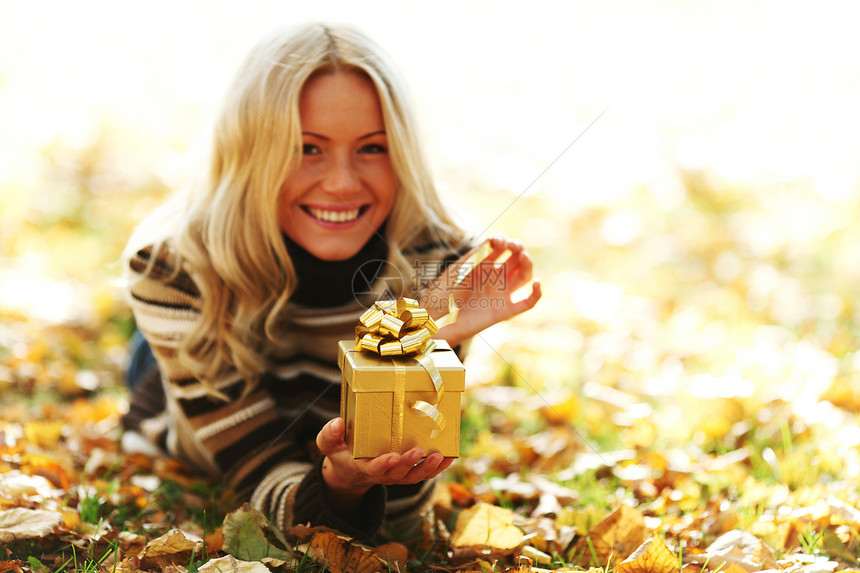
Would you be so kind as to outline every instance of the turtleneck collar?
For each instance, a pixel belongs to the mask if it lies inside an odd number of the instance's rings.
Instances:
[[[286,248],[290,256],[298,278],[298,285],[290,300],[302,306],[317,308],[323,308],[340,306],[353,300],[353,282],[357,271],[362,267],[362,281],[371,276],[371,283],[382,268],[388,257],[388,246],[385,240],[385,223],[371,237],[358,253],[349,259],[336,261],[326,261],[318,258],[293,241],[286,233],[282,233]],[[370,264],[374,261],[379,261],[378,265]]]

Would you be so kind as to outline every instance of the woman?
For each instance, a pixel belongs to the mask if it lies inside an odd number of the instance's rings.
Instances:
[[[232,84],[216,124],[208,180],[153,214],[137,231],[127,246],[130,302],[139,326],[158,363],[137,387],[124,425],[173,455],[223,479],[282,528],[304,522],[329,526],[361,539],[377,532],[384,518],[409,520],[419,515],[430,497],[432,480],[453,461],[417,448],[354,461],[343,443],[344,424],[338,415],[340,374],[335,363],[338,340],[351,337],[359,315],[385,290],[423,298],[434,316],[445,314],[450,281],[421,285],[415,278],[417,269],[440,268],[466,254],[469,242],[439,201],[416,137],[417,129],[402,84],[385,55],[367,38],[353,29],[315,24],[269,36],[248,55]],[[518,243],[499,238],[492,240],[491,262],[506,253],[504,286],[479,284],[456,293],[462,307],[459,319],[438,333],[455,347],[484,328],[532,307],[541,295],[536,281],[528,298],[514,303],[509,294],[531,281],[531,259]],[[372,288],[360,297],[353,285],[356,276],[369,277]],[[502,302],[491,305],[471,304],[490,294]],[[409,280],[393,281],[384,267]]]

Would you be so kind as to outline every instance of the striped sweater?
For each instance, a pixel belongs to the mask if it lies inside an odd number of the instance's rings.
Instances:
[[[366,538],[376,533],[386,515],[393,523],[413,521],[425,509],[432,492],[432,481],[410,486],[373,486],[352,516],[342,517],[329,504],[324,492],[320,455],[315,445],[316,435],[327,421],[339,415],[340,373],[336,363],[337,340],[350,338],[367,301],[359,302],[353,294],[352,278],[361,270],[366,274],[368,261],[385,260],[387,249],[381,240],[372,240],[350,261],[333,263],[318,260],[285,237],[300,283],[283,314],[278,331],[286,334],[278,347],[265,348],[267,367],[254,391],[244,394],[245,382],[233,371],[209,383],[229,400],[213,397],[177,359],[179,347],[199,316],[202,298],[191,273],[184,269],[175,272],[169,253],[152,262],[152,248],[142,249],[129,261],[129,299],[137,324],[151,346],[159,366],[166,403],[166,410],[139,423],[138,431],[170,454],[222,479],[236,491],[239,500],[248,500],[283,530],[298,522],[330,526],[356,538]],[[430,244],[411,253],[416,269],[441,269],[443,264],[457,257],[453,252]],[[385,287],[385,271],[372,279],[372,292],[381,292]]]

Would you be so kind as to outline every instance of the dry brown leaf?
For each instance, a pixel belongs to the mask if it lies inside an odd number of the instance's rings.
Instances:
[[[113,569],[113,573],[137,573],[141,571],[140,566],[140,559],[137,557],[127,557],[114,565]]]
[[[117,539],[123,552],[126,554],[134,556],[142,552],[147,542],[146,538],[142,535],[128,531],[123,531],[117,534]]]
[[[561,514],[563,508],[557,497],[549,493],[542,493],[539,499],[539,503],[531,513],[531,517],[537,517],[550,515],[555,516]]]
[[[452,539],[452,545],[460,547],[474,546],[481,547],[489,547],[495,549],[512,549],[517,547],[522,543],[524,534],[520,529],[513,524],[516,515],[509,510],[482,502],[469,509],[464,511],[458,516],[456,529]]]
[[[702,555],[689,555],[689,561],[701,564],[707,563],[712,568],[722,567],[721,571],[729,571],[732,566],[737,567],[747,572],[760,571],[764,569],[777,569],[778,567],[773,550],[758,538],[750,533],[738,530],[733,530],[721,536],[710,545]]]
[[[113,569],[113,573],[136,573],[141,571],[140,566],[140,559],[137,557],[129,557],[124,559],[115,565]]]
[[[632,554],[617,567],[617,573],[676,573],[680,571],[680,565],[678,557],[668,548],[660,537],[653,536],[646,541]]]
[[[327,532],[319,532],[311,542],[311,547],[317,560],[325,564],[327,569],[334,573],[375,573],[386,568],[387,564],[377,556],[375,552],[371,549],[353,542],[350,538]]]
[[[312,526],[303,524],[299,524],[291,527],[287,532],[288,536],[297,538],[299,541],[308,542],[316,535],[321,532],[326,532],[338,534],[337,530],[324,526]]]
[[[431,503],[436,519],[447,521],[451,515],[453,508],[453,500],[450,489],[446,484],[437,483],[433,491],[433,495]]]
[[[164,481],[173,481],[187,488],[191,487],[195,481],[200,479],[200,475],[189,466],[176,459],[170,458],[157,458],[154,463],[153,467],[158,477]]]
[[[6,474],[0,474],[0,494],[11,497],[32,496],[41,495],[47,497],[51,497],[51,484],[47,479],[41,476],[35,476],[27,475],[16,472],[10,472]]]
[[[20,573],[24,570],[22,568],[23,562],[18,560],[14,560],[10,561],[0,561],[0,573]]]
[[[200,573],[270,573],[270,571],[266,566],[259,562],[251,562],[238,560],[231,555],[227,556],[209,561],[196,570]]]
[[[213,532],[205,537],[205,544],[207,552],[212,553],[220,551],[224,544],[223,527],[220,527]]]
[[[167,533],[147,543],[141,556],[149,558],[174,555],[189,552],[193,552],[198,549],[202,549],[202,540],[198,537],[178,529],[173,529]]]
[[[520,551],[522,557],[527,558],[540,565],[550,565],[552,562],[552,556],[532,546],[527,545],[522,547]]]
[[[390,542],[379,546],[374,549],[378,557],[391,566],[391,570],[400,571],[405,570],[407,561],[409,556],[409,550],[405,545],[395,542]]]
[[[448,489],[453,503],[460,507],[467,507],[475,503],[476,498],[474,493],[461,483],[452,481],[448,485]]]
[[[748,573],[748,570],[736,564],[730,563],[725,567],[718,569],[719,573]],[[767,571],[773,573],[778,570],[769,569],[769,570],[755,570],[759,573],[767,573]]]
[[[786,550],[791,550],[800,546],[800,535],[801,531],[797,525],[803,526],[796,520],[792,519],[790,520],[781,522],[773,521],[764,521],[760,520],[751,524],[748,528],[748,532],[755,536],[771,547]]]
[[[849,524],[860,524],[860,510],[849,504],[833,496],[829,496],[826,503],[828,507],[829,511],[828,515],[830,519],[831,523],[840,524],[848,523]]]
[[[40,538],[51,534],[64,523],[63,517],[60,513],[44,510],[20,508],[14,508],[0,511],[0,542],[7,543],[17,540]]]
[[[583,566],[591,564],[596,559],[599,565],[607,565],[610,559],[621,561],[633,553],[648,537],[648,532],[642,515],[638,510],[622,504],[621,506],[599,523],[585,536],[577,542],[573,555],[581,555],[579,562]]]

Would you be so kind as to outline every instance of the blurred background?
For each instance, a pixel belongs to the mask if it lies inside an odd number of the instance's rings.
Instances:
[[[476,421],[491,406],[502,408],[525,399],[576,425],[594,448],[647,443],[656,436],[711,448],[773,398],[792,404],[792,419],[831,423],[840,441],[837,473],[859,474],[856,425],[842,423],[860,409],[860,354],[858,350],[860,214],[860,50],[854,9],[846,2],[706,1],[529,2],[513,9],[488,1],[434,3],[252,0],[235,5],[198,1],[127,3],[88,0],[74,3],[38,1],[5,5],[0,26],[0,245],[0,344],[15,355],[19,320],[86,325],[98,340],[96,349],[121,366],[131,322],[125,305],[117,260],[131,229],[174,188],[183,187],[199,168],[214,113],[238,62],[261,36],[275,27],[313,19],[357,24],[391,52],[411,86],[435,172],[444,195],[476,234],[504,233],[522,240],[535,257],[546,295],[534,311],[486,331],[474,342],[467,367],[479,404],[470,407]]]

